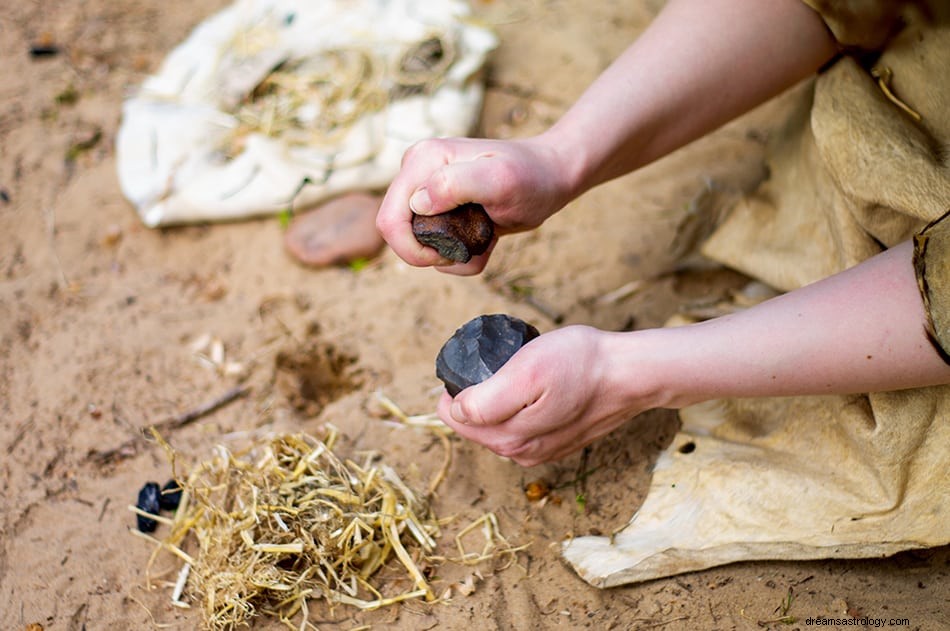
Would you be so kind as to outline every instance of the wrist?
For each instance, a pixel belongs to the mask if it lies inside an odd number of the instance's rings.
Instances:
[[[620,120],[608,129],[604,128],[603,113],[578,107],[568,112],[550,128],[538,137],[563,156],[565,177],[572,187],[573,197],[577,197],[588,190],[615,178],[631,172],[659,157],[663,153],[655,148],[657,133],[664,126],[655,117],[644,115],[628,120]]]
[[[666,408],[679,409],[711,398],[708,368],[704,368],[704,363],[689,337],[697,331],[689,327],[651,329],[626,333],[605,332],[602,337],[603,355],[605,359],[604,381],[609,392],[615,393],[623,399],[625,406],[641,409]]]
[[[612,332],[602,332],[600,342],[603,370],[601,377],[603,381],[604,395],[618,398],[625,409],[638,410],[670,407],[675,395],[666,370],[662,366],[662,341],[657,329],[622,333]]]
[[[590,181],[591,170],[589,153],[583,142],[577,141],[558,124],[530,140],[542,154],[546,155],[552,176],[558,187],[562,207],[595,185]]]

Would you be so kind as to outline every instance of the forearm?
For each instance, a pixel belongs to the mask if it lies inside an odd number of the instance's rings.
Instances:
[[[576,194],[646,164],[686,144],[761,103],[813,73],[836,53],[835,42],[818,15],[799,0],[772,0],[757,2],[742,0],[714,0],[707,2],[671,0],[646,31],[594,82],[571,109],[539,139],[562,153],[566,173]]]
[[[942,361],[925,334],[925,315],[912,264],[912,246],[908,241],[852,269],[735,314],[689,326],[651,331],[640,341],[634,336],[617,345],[632,344],[617,356],[620,363],[640,360],[644,357],[658,358],[654,367],[657,403],[666,407],[677,407],[713,398],[873,392],[950,383],[950,368]]]

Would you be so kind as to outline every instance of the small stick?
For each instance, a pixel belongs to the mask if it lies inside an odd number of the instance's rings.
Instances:
[[[647,629],[651,629],[656,628],[670,624],[674,622],[684,620],[688,620],[690,616],[679,616],[681,617],[672,618],[668,620],[657,622],[640,628]]]
[[[597,299],[597,304],[607,305],[611,305],[627,298],[642,289],[645,280],[639,279],[627,283],[603,295]]]
[[[215,411],[250,392],[250,387],[245,385],[235,387],[229,390],[217,398],[207,402],[193,409],[156,424],[153,426],[155,430],[177,429],[193,422]]]
[[[101,522],[108,506],[109,506],[111,499],[107,497],[104,501],[98,517],[98,522]]]
[[[583,448],[575,477],[575,481],[579,483],[581,495],[582,494],[586,496],[587,488],[586,481],[589,474],[587,469],[589,457],[592,449],[589,445]]]
[[[905,103],[898,97],[894,93],[890,88],[890,82],[893,75],[892,71],[889,67],[883,66],[876,66],[871,70],[872,77],[876,78],[880,89],[888,99],[906,113],[917,122],[922,121],[922,116]]]
[[[133,528],[128,528],[128,532],[134,536],[142,538],[171,553],[178,557],[186,563],[194,565],[196,560],[176,546],[158,539]]]
[[[166,517],[145,511],[136,506],[130,505],[127,506],[128,510],[140,516],[168,525],[173,525],[174,521]]]
[[[136,435],[115,448],[104,451],[92,450],[87,457],[101,465],[135,456],[138,452],[139,446],[149,433],[177,429],[193,422],[250,392],[250,386],[245,385],[232,388],[219,397],[191,410],[142,429],[142,434]]]
[[[191,564],[185,563],[179,573],[171,598],[173,604],[181,602],[181,597],[189,575],[191,567]]]
[[[428,493],[430,496],[434,495],[437,489],[445,478],[451,465],[453,452],[451,441],[445,432],[434,431],[441,441],[444,449],[444,457],[442,465],[440,469],[430,482],[428,489]]]

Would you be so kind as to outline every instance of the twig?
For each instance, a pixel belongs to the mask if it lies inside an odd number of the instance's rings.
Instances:
[[[142,429],[141,433],[137,434],[117,447],[103,451],[91,450],[86,459],[95,461],[98,465],[105,465],[136,456],[140,445],[153,436],[152,432],[165,432],[177,429],[193,422],[217,410],[240,397],[250,392],[250,386],[245,385],[232,388],[219,397],[188,411]]]
[[[597,303],[603,305],[611,305],[621,301],[629,297],[642,289],[645,283],[644,279],[638,279],[629,282],[601,296],[597,299]]]
[[[580,492],[586,496],[586,480],[589,474],[587,472],[588,459],[592,449],[590,446],[585,446],[582,451],[579,462],[576,475],[575,473],[575,481],[580,483]]]
[[[442,443],[444,451],[444,456],[442,466],[429,483],[428,494],[430,496],[434,495],[437,489],[446,476],[452,461],[452,445],[447,433],[435,430],[435,433]]]
[[[872,77],[877,79],[878,85],[881,90],[887,98],[917,122],[922,121],[922,116],[896,96],[889,86],[893,75],[892,70],[886,66],[875,66],[871,71]]]
[[[682,616],[663,621],[640,627],[642,629],[650,629],[659,627],[664,626],[673,622],[689,619],[689,616]]]
[[[101,522],[111,500],[112,499],[107,497],[104,501],[98,517],[98,522]]]
[[[757,621],[757,625],[762,628],[768,627],[773,624],[779,623],[789,625],[796,623],[799,620],[794,616],[787,615],[777,618]]]
[[[155,430],[162,431],[179,428],[189,424],[215,411],[250,392],[250,386],[243,385],[235,387],[229,390],[222,395],[195,408],[153,425]]]

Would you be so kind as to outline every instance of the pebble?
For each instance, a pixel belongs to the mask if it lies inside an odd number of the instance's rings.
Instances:
[[[182,489],[176,480],[171,479],[162,487],[159,501],[161,510],[176,510],[180,503],[182,495]]]
[[[434,248],[445,258],[461,263],[466,263],[473,257],[484,253],[488,248],[494,236],[494,224],[481,204],[468,203],[447,212],[435,215],[422,215],[414,214],[412,220],[412,228],[414,235],[419,242]]]
[[[375,226],[375,220],[381,201],[381,197],[363,193],[353,193],[342,195],[314,209],[296,216],[291,222],[285,234],[284,245],[289,254],[299,262],[307,266],[320,267],[345,264],[361,259],[373,258],[381,251],[385,243]]]
[[[139,491],[136,507],[145,512],[155,515],[159,514],[161,506],[160,501],[161,491],[159,485],[155,482],[147,482]],[[154,532],[157,527],[157,521],[148,518],[140,514],[137,514],[137,526],[140,531],[148,533]]]

